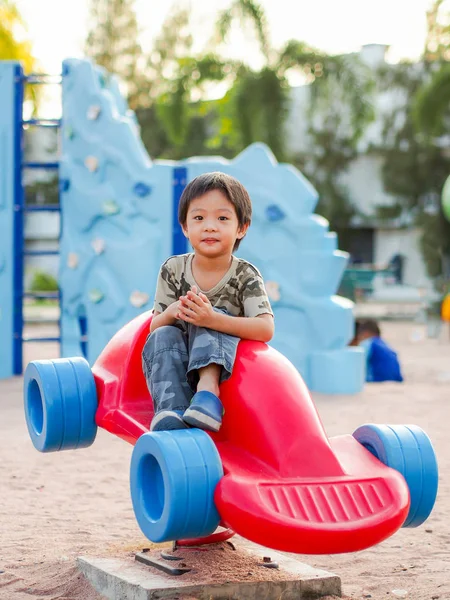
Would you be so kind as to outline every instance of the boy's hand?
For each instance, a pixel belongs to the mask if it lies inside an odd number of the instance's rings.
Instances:
[[[164,312],[168,318],[169,318],[175,323],[179,316],[180,305],[181,305],[180,301],[176,301],[169,305]]]
[[[215,314],[212,306],[208,298],[202,292],[198,292],[196,286],[193,286],[186,296],[180,296],[179,318],[184,321],[201,327],[212,328]]]

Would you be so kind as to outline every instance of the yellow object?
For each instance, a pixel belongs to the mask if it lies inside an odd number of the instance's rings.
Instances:
[[[450,293],[444,297],[441,308],[441,316],[442,320],[446,322],[450,322]]]

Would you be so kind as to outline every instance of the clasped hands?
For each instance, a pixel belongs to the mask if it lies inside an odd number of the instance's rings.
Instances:
[[[192,286],[185,296],[180,296],[178,306],[177,318],[197,326],[208,328],[212,328],[215,316],[216,315],[210,302],[206,295],[199,291],[196,286]]]

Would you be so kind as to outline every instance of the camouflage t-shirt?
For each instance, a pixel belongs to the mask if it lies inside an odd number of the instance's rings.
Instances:
[[[157,283],[154,306],[155,311],[162,312],[171,304],[187,293],[194,285],[207,296],[213,307],[224,309],[232,316],[249,317],[255,317],[262,314],[273,314],[262,277],[257,268],[243,259],[232,256],[232,263],[228,271],[214,287],[207,291],[201,290],[194,278],[192,271],[192,265],[193,253],[189,253],[170,257],[161,267]]]

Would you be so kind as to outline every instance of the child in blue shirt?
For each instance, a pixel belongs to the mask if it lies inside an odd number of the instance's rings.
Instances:
[[[372,382],[394,381],[402,382],[403,378],[396,352],[381,338],[380,328],[374,320],[368,319],[367,320],[357,321],[355,338],[358,345],[364,348],[366,353],[366,382]]]

